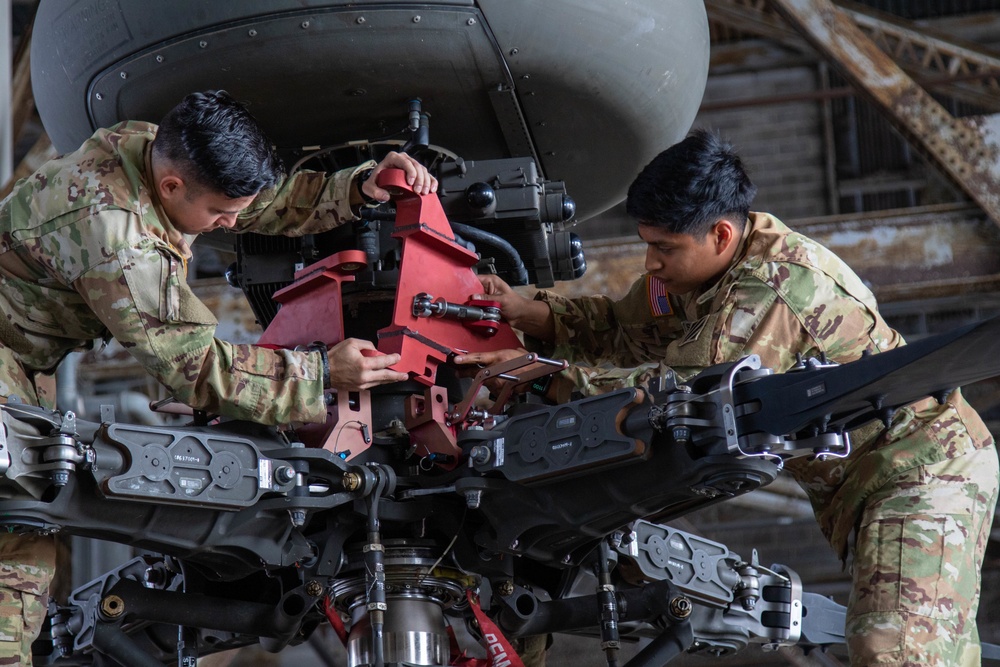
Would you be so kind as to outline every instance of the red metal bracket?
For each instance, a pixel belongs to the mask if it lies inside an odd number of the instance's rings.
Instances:
[[[492,327],[476,328],[455,320],[430,317],[417,317],[413,312],[413,298],[422,291],[455,303],[469,303],[472,296],[482,292],[482,285],[472,269],[479,259],[475,254],[458,244],[436,194],[417,195],[407,183],[403,170],[391,169],[379,173],[377,183],[391,193],[397,209],[394,237],[402,240],[403,252],[392,323],[378,332],[378,348],[384,352],[399,352],[403,359],[394,368],[411,374],[413,378],[428,386],[434,385],[437,366],[454,353],[478,352],[521,347],[521,342],[505,322],[496,322],[495,335],[490,335]]]
[[[472,267],[479,261],[477,255],[458,244],[436,194],[417,195],[406,182],[404,171],[389,168],[379,173],[377,183],[391,193],[397,209],[394,237],[402,241],[401,263],[391,325],[379,330],[376,346],[383,353],[399,352],[402,360],[392,368],[409,373],[412,378],[431,388],[423,397],[415,396],[407,403],[407,427],[412,429],[413,442],[427,455],[436,454],[451,458],[453,467],[460,451],[455,443],[455,427],[448,424],[445,393],[435,385],[437,367],[453,354],[519,348],[522,344],[506,322],[465,320],[442,317],[418,317],[414,312],[414,297],[425,292],[449,302],[477,307],[495,307],[495,302],[472,300],[483,288]],[[344,340],[342,284],[355,280],[351,274],[367,264],[365,254],[357,249],[336,253],[295,273],[295,282],[274,294],[281,307],[258,343],[289,348],[321,341],[331,346]],[[352,458],[371,445],[373,429],[369,391],[357,392],[357,401],[349,401],[346,394],[329,411],[325,425],[310,425],[296,429],[303,441]]]
[[[336,253],[296,272],[295,282],[276,292],[272,298],[281,305],[275,317],[264,332],[258,342],[288,348],[322,342],[330,347],[344,340],[341,283],[354,281],[353,273],[367,265],[364,251],[349,250]]]

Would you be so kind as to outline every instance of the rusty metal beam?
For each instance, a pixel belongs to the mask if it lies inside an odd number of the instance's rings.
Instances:
[[[1000,225],[1000,147],[995,138],[1000,125],[996,118],[955,118],[911,78],[858,27],[851,16],[827,0],[771,0],[771,4],[788,23],[794,27],[856,87],[877,105],[898,130],[908,137],[911,143],[927,155]]]
[[[809,44],[791,28],[773,11],[765,0],[706,0],[706,10],[709,21],[717,23],[742,33],[756,35],[779,43],[800,52],[810,52]]]
[[[922,77],[924,82],[933,81],[935,89],[967,102],[995,111],[1000,109],[1000,58],[983,50],[981,46],[950,35],[940,34],[925,25],[921,26],[846,0],[838,0],[838,6],[846,12],[861,30],[897,63],[911,73]]]
[[[846,0],[838,0],[837,4],[855,23],[870,38],[923,86],[990,111],[1000,111],[1000,59],[977,44],[943,32],[936,31],[927,25],[906,21]],[[767,0],[706,0],[706,8],[710,20],[738,31],[760,36],[800,52],[814,53],[807,41],[797,34]]]

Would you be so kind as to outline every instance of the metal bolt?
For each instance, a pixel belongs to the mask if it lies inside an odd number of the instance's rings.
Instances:
[[[313,597],[319,597],[324,593],[324,589],[321,583],[315,580],[310,580],[306,585],[306,590],[307,594]]]
[[[512,56],[517,55],[519,51],[517,48],[512,48],[511,50],[510,48],[509,54]]]
[[[470,26],[476,25],[477,22],[475,18],[469,18],[467,21],[467,25]]]
[[[164,61],[164,57],[161,55],[157,55],[155,58],[156,62],[161,63]]]
[[[361,487],[362,479],[358,473],[348,472],[343,475],[342,482],[344,489],[350,492],[356,491]]]
[[[412,21],[415,23],[419,23],[421,20],[421,16],[417,15],[413,17]]]
[[[301,527],[305,524],[306,514],[304,510],[290,510],[289,512],[292,525],[297,528]]]
[[[572,560],[571,554],[567,554],[563,557],[562,562],[564,564],[570,564]]]
[[[280,484],[286,484],[291,482],[295,477],[295,471],[291,466],[283,465],[275,469],[274,474],[275,481],[276,481]]]
[[[470,490],[465,492],[465,496],[467,507],[470,509],[478,509],[480,505],[482,496],[482,490]]]
[[[162,587],[166,582],[166,573],[161,569],[150,567],[145,570],[143,574],[143,581],[150,587]]]
[[[121,71],[120,74],[121,79],[125,80],[128,76],[126,72],[125,71]]]
[[[482,465],[490,461],[492,454],[490,448],[484,445],[476,445],[471,448],[469,454],[473,463]]]
[[[513,540],[510,546],[511,551],[512,550],[517,550],[519,547],[519,542],[516,538],[515,540]]]
[[[95,96],[95,98],[99,101],[103,99],[103,95],[100,93],[96,93]]]
[[[691,601],[687,597],[679,596],[678,597],[672,598],[669,603],[669,609],[672,615],[679,619],[686,619],[692,613],[693,609]]]
[[[310,24],[310,22],[308,21],[303,21],[301,24],[301,28],[304,29],[305,29],[309,28]]]
[[[511,595],[514,591],[514,583],[510,580],[505,580],[498,585],[497,590],[498,594],[504,597]]]
[[[258,34],[256,30],[255,29],[251,29],[247,32],[250,37],[254,37]]]
[[[67,485],[69,480],[69,472],[65,470],[56,470],[51,473],[51,478],[53,485],[58,487],[62,487]]]
[[[125,612],[125,603],[123,599],[117,595],[112,594],[105,597],[101,600],[100,609],[101,613],[106,617],[110,619],[114,619],[119,617]]]
[[[199,43],[199,47],[204,49],[205,48],[208,46],[208,42],[204,40],[201,40]]]
[[[356,23],[360,25],[360,24],[364,24],[366,21],[367,20],[363,17],[359,17],[356,19]]]

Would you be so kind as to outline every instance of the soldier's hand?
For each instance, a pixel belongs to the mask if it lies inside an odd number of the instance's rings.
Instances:
[[[531,301],[516,292],[503,280],[498,276],[490,274],[477,276],[482,284],[484,293],[473,295],[473,299],[482,300],[491,300],[500,303],[501,315],[514,326],[521,313],[526,309],[526,303]]]
[[[330,383],[332,387],[345,390],[362,390],[386,383],[408,380],[408,374],[388,368],[402,360],[399,354],[383,354],[377,351],[373,344],[366,340],[349,338],[328,349],[328,358],[330,369]]]
[[[504,362],[528,354],[526,349],[503,349],[483,352],[471,352],[464,354],[457,355],[451,359],[456,364],[470,367],[468,371],[459,371],[459,376],[475,376],[483,368]],[[484,383],[492,395],[497,395],[505,381],[497,379],[490,379]]]
[[[387,168],[399,168],[405,172],[406,181],[416,194],[424,195],[436,192],[438,187],[438,181],[423,165],[407,154],[393,151],[387,154],[377,165],[369,176],[361,186],[362,192],[368,196],[382,202],[389,201],[390,193],[376,184],[376,176],[383,170]]]
[[[545,302],[527,298],[519,294],[497,275],[479,275],[478,277],[484,288],[484,293],[475,295],[471,298],[478,300],[491,300],[500,303],[501,315],[510,325],[544,341],[551,341],[554,331],[549,306]]]
[[[500,363],[528,354],[528,351],[524,349],[504,349],[481,352],[473,352],[457,355],[452,359],[454,363],[461,365],[467,365],[476,364],[480,367],[487,367]]]

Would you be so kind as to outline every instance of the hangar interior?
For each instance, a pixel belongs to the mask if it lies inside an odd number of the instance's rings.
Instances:
[[[838,0],[844,24],[878,47],[877,52],[852,50],[811,22],[805,4],[780,0],[705,0],[712,40],[707,88],[694,125],[713,129],[732,141],[749,166],[759,192],[754,209],[770,212],[836,251],[873,289],[885,318],[910,341],[1000,313],[1000,156],[988,119],[1000,112],[1000,0]],[[678,527],[722,542],[741,555],[757,549],[763,563],[780,562],[798,571],[806,588],[845,603],[850,578],[821,536],[804,495],[789,479],[781,478],[768,487],[692,514],[677,523]],[[137,421],[157,425],[161,418],[143,409],[149,401],[165,397],[125,352],[114,346],[70,358],[60,370],[60,401],[92,414],[107,402]],[[0,195],[54,152],[34,110],[27,58],[35,1],[7,0],[11,57],[9,167],[0,180]],[[620,205],[575,225],[587,251],[588,273],[581,279],[555,287],[567,295],[602,293],[619,296],[640,273],[644,246],[636,240],[634,224]],[[240,291],[230,288],[223,275],[234,255],[212,243],[196,250],[193,287],[221,320],[220,337],[236,342],[253,342],[260,333]],[[983,641],[1000,641],[1000,524],[995,525],[984,569],[979,625]],[[676,664],[765,665],[846,665],[838,653],[804,655],[797,648],[768,653],[752,648],[726,659],[683,658]],[[74,583],[84,582],[132,553],[125,547],[80,541],[74,545]],[[1000,382],[984,381],[965,390],[994,433],[1000,435]],[[599,651],[585,650],[589,639],[557,638],[548,664],[604,664]],[[315,649],[257,658],[256,664],[339,665],[341,657]],[[899,78],[871,76],[873,66],[880,70],[905,73]]]

